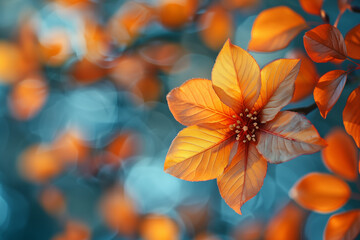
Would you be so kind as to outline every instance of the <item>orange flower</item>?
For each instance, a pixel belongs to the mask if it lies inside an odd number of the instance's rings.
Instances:
[[[217,178],[219,190],[226,203],[239,214],[242,205],[257,194],[261,187],[267,171],[267,162],[274,163],[284,162],[303,154],[309,154],[318,151],[325,146],[325,141],[320,137],[315,128],[305,117],[297,113],[288,111],[278,112],[291,100],[294,90],[294,83],[300,67],[299,60],[280,59],[270,63],[261,70],[249,53],[227,41],[218,56],[212,72],[212,81],[201,79],[192,79],[170,92],[167,97],[170,110],[178,121],[188,127],[181,131],[173,141],[166,157],[164,170],[174,176],[189,181],[203,181]]]

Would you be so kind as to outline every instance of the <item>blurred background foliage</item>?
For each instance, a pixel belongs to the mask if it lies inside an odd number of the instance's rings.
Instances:
[[[288,198],[288,190],[304,174],[315,171],[326,172],[319,153],[300,157],[292,161],[279,165],[270,165],[263,187],[258,195],[244,205],[241,217],[229,208],[219,195],[215,181],[191,183],[177,179],[163,172],[163,163],[170,143],[182,126],[175,121],[167,108],[166,93],[191,78],[210,78],[215,58],[226,39],[231,38],[233,43],[246,49],[251,36],[252,22],[261,10],[280,5],[289,6],[310,21],[321,21],[315,16],[306,15],[296,0],[150,0],[146,1],[98,0],[0,0],[0,153],[0,239],[43,239],[66,240],[99,239],[140,239],[155,240],[190,239],[202,240],[209,239],[320,239],[329,215],[306,212]],[[343,126],[340,116],[348,95],[360,77],[353,74],[342,96],[325,121],[317,110],[307,115],[323,137],[333,126]],[[303,51],[302,33],[287,48],[271,53],[252,53],[261,66],[277,58],[291,56],[297,48]],[[339,29],[345,33],[360,21],[359,15],[351,13],[340,20]],[[336,1],[328,0],[324,6],[330,18],[335,19],[338,10]],[[298,107],[310,105],[313,101],[311,96],[289,106]],[[310,77],[327,71],[329,64],[318,65]],[[351,201],[343,208],[348,209],[360,206],[357,201]]]

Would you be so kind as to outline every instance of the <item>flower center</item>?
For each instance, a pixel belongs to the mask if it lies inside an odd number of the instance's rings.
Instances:
[[[235,115],[231,116],[235,119],[237,119],[235,123],[229,125],[230,130],[234,131],[236,134],[236,140],[241,141],[244,143],[249,142],[251,141],[256,142],[256,132],[259,128],[259,120],[257,114],[259,114],[255,111],[250,113],[248,109],[244,109],[246,110],[238,115]]]

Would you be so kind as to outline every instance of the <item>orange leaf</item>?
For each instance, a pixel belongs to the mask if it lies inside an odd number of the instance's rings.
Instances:
[[[101,66],[97,63],[94,63],[85,58],[78,60],[72,67],[71,73],[76,80],[81,83],[86,84],[90,84],[100,80],[102,78],[106,75],[106,70]]]
[[[261,0],[220,0],[222,4],[223,5],[228,9],[232,11],[232,10],[237,9],[244,10],[244,8],[248,8],[245,10],[251,10],[259,5],[260,1]]]
[[[257,148],[262,155],[271,163],[279,163],[284,162],[303,154],[310,154],[320,150],[326,145],[325,141],[321,138],[313,125],[303,116],[294,112],[284,111],[278,113],[274,119],[266,124],[263,128],[260,128],[261,132],[258,142]]]
[[[55,187],[46,187],[41,193],[39,198],[40,202],[43,207],[49,214],[58,215],[64,213],[66,206],[66,204],[65,199],[63,194],[60,190]]]
[[[266,65],[261,71],[261,86],[260,95],[257,101],[256,100],[255,108],[258,112],[261,111],[261,122],[264,123],[273,119],[278,112],[285,106],[289,103],[292,97],[294,90],[294,86],[296,78],[300,68],[300,64],[299,60],[282,59],[278,59]]]
[[[19,159],[19,168],[20,172],[24,177],[30,181],[37,183],[43,183],[48,181],[56,176],[62,172],[63,168],[63,164],[56,157],[53,153],[48,147],[40,145],[34,145],[25,150],[21,155]]]
[[[205,44],[210,48],[214,50],[218,49],[223,45],[226,40],[232,36],[233,28],[233,21],[231,13],[227,11],[221,6],[215,5],[208,8],[204,14],[200,16],[199,23],[200,35]]]
[[[251,39],[249,43],[248,49],[252,51],[260,51],[267,52],[276,51],[284,48],[288,46],[289,44],[300,32],[308,27],[303,17],[289,8],[285,6],[279,6],[272,8],[268,9],[261,12],[255,20],[252,29],[251,35]]]
[[[323,0],[299,0],[300,4],[304,11],[310,14],[319,15],[322,8],[323,2]]]
[[[353,28],[346,34],[345,39],[346,48],[348,49],[348,54],[351,58],[360,59],[360,24],[359,24]]]
[[[231,108],[221,102],[212,87],[211,81],[204,79],[192,79],[183,84],[181,87],[173,89],[167,96],[167,99],[169,107],[176,120],[182,124],[187,126],[196,125],[213,129],[220,128],[227,128],[235,120],[231,117],[235,114]]]
[[[26,120],[31,118],[35,116],[41,109],[45,103],[47,99],[48,93],[48,88],[46,83],[42,77],[37,75],[34,75],[27,78],[16,84],[12,90],[9,101],[10,108],[12,113],[14,117],[20,120]]]
[[[267,171],[267,163],[257,150],[254,144],[250,143],[246,144],[238,144],[238,150],[231,162],[222,175],[218,177],[218,185],[221,196],[230,207],[239,214],[241,214],[241,208],[243,204],[255,196],[261,188]]]
[[[170,218],[166,216],[162,215],[158,215],[152,214],[154,215],[149,215],[145,217],[142,223],[141,222],[140,231],[141,239],[148,240],[179,240],[179,228],[177,224]]]
[[[330,217],[325,228],[324,235],[324,240],[331,240],[354,239],[359,235],[360,231],[360,210],[356,209],[357,210],[351,210],[349,211],[336,214]]]
[[[91,239],[91,233],[89,227],[84,224],[80,222],[74,221],[68,221],[64,230],[64,232],[59,234],[52,238],[52,240],[84,240]]]
[[[286,240],[290,239],[295,240],[299,240],[303,239],[302,236],[302,232],[306,215],[305,211],[300,208],[294,203],[290,202],[275,215],[270,221],[266,229],[265,234],[265,240]]]
[[[213,67],[212,75],[212,79],[214,90],[221,100],[224,103],[233,109],[236,113],[243,112],[245,108],[252,109],[253,106],[259,95],[261,83],[260,76],[260,69],[257,63],[249,53],[239,47],[231,44],[229,39],[220,52]]]
[[[317,82],[319,78],[314,62],[309,58],[307,56],[304,52],[300,51],[294,51],[289,53],[287,57],[292,58],[300,58],[301,62],[299,73],[295,81],[295,88],[293,96],[291,102],[296,102],[302,100],[311,94],[312,94]]]
[[[339,7],[340,12],[344,12],[346,9],[350,7],[349,0],[337,0],[338,4],[338,9]]]
[[[24,73],[26,68],[26,64],[23,60],[23,58],[21,50],[18,46],[12,43],[8,42],[0,41],[0,79],[1,83],[13,83],[20,79]]]
[[[321,76],[314,90],[314,98],[317,105],[323,118],[326,118],[327,115],[339,98],[342,92],[346,82],[347,78],[347,72],[342,70],[333,70]]]
[[[334,60],[344,60],[347,56],[347,52],[344,39],[340,31],[335,27],[329,24],[323,24],[305,33],[304,38],[304,45],[307,53],[312,60],[319,63],[328,62]]]
[[[228,163],[232,145],[233,135],[229,135],[223,130],[214,131],[196,126],[191,126],[182,130],[173,141],[168,151],[164,166],[165,171],[170,174],[179,178],[190,181],[201,181],[213,179],[219,176],[224,170]]]
[[[359,148],[360,146],[360,113],[359,109],[360,95],[360,87],[359,87],[353,91],[348,98],[346,105],[343,112],[343,118],[344,126],[348,134],[352,136],[356,143]]]
[[[349,199],[351,194],[351,190],[347,184],[347,183],[342,180],[341,179],[330,174],[318,173],[310,173],[301,178],[292,188],[290,191],[290,196],[299,204],[303,207],[310,210],[322,213],[327,213],[335,211],[344,206]]]
[[[330,132],[325,138],[328,144],[328,146],[322,150],[322,158],[324,163],[329,170],[346,179],[352,181],[356,181],[358,173],[357,168],[357,161],[358,159],[357,148],[350,136],[346,132],[341,129],[335,129]]]
[[[111,164],[117,164],[132,157],[139,152],[140,148],[139,144],[140,146],[139,140],[134,132],[130,131],[123,131],[116,136],[106,148],[107,152],[111,153],[107,161]]]

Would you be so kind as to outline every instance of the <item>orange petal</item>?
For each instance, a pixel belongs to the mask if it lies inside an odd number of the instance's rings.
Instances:
[[[322,213],[327,213],[335,211],[344,206],[349,199],[351,194],[351,190],[345,181],[341,179],[330,174],[318,173],[310,173],[301,178],[292,188],[289,193],[291,198],[292,198],[299,204],[303,207],[310,210]]]
[[[213,6],[208,8],[205,13],[200,16],[199,23],[200,35],[205,44],[210,48],[214,50],[218,50],[222,46],[226,40],[232,36],[233,30],[233,21],[231,13],[227,11],[222,7],[218,5]]]
[[[351,58],[360,59],[360,24],[359,24],[353,28],[346,34],[345,39],[346,48],[348,49],[348,54]]]
[[[179,240],[179,228],[175,221],[168,217],[164,215],[157,215],[153,214],[145,217],[144,217],[143,221],[140,226],[140,233],[141,239],[148,240]]]
[[[276,51],[284,48],[288,46],[289,44],[300,32],[308,27],[303,17],[289,8],[285,6],[278,6],[263,11],[259,14],[254,23],[252,29],[251,35],[251,39],[249,43],[248,49],[252,51],[258,51],[267,52]]]
[[[304,52],[300,51],[293,51],[287,56],[290,58],[300,58],[301,62],[299,73],[295,81],[295,88],[293,96],[291,102],[296,102],[302,100],[311,94],[312,94],[317,82],[319,78],[314,62],[309,58],[307,56]]]
[[[357,210],[352,210],[332,215],[329,219],[325,228],[324,235],[324,240],[331,240],[354,239],[359,235],[360,231],[360,210],[356,209]]]
[[[303,239],[302,232],[306,215],[305,211],[303,210],[294,203],[290,202],[275,215],[270,221],[266,229],[265,234],[265,240],[286,240],[290,239],[295,240],[299,240]]]
[[[303,154],[310,154],[319,151],[326,145],[325,140],[321,138],[313,125],[303,116],[294,112],[285,111],[279,113],[274,119],[259,129],[261,132],[260,137],[258,141],[257,148],[262,155],[271,163],[279,163],[287,161]]]
[[[344,126],[348,134],[352,136],[356,143],[359,148],[360,146],[360,113],[359,109],[360,95],[360,87],[359,87],[353,91],[350,95],[348,99],[345,107],[343,113],[343,118]]]
[[[299,60],[282,59],[278,59],[270,63],[264,67],[261,71],[261,86],[260,95],[255,105],[255,109],[261,114],[260,118],[262,123],[272,120],[279,111],[285,106],[289,103],[293,95],[294,90],[295,80],[298,74],[300,68],[300,64]]]
[[[182,130],[173,141],[169,149],[165,162],[164,168],[167,173],[182,179],[190,181],[201,181],[213,179],[219,176],[223,172],[229,161],[229,157],[233,141],[233,135],[228,134],[222,130],[215,131],[196,126],[192,126]]]
[[[233,109],[237,113],[243,112],[245,108],[251,109],[258,98],[261,84],[260,75],[260,68],[252,56],[247,52],[239,47],[232,44],[228,40],[220,52],[216,60],[212,73],[212,80],[214,89],[220,100]]]
[[[304,38],[304,45],[307,53],[312,60],[319,63],[332,61],[333,60],[344,60],[347,56],[347,52],[344,39],[340,31],[335,27],[329,24],[323,24],[305,33]]]
[[[212,87],[211,81],[204,79],[192,79],[183,84],[181,87],[173,89],[167,96],[167,99],[169,107],[176,120],[182,124],[187,126],[196,125],[213,129],[220,128],[227,128],[234,121],[232,117],[235,114],[231,108],[221,102]]]
[[[261,188],[267,171],[267,162],[256,149],[255,145],[250,143],[251,144],[238,144],[238,151],[232,160],[229,166],[227,167],[222,175],[218,177],[218,185],[221,196],[230,207],[239,214],[241,214],[241,208],[243,204],[255,196]]]
[[[358,172],[357,169],[358,151],[356,146],[350,136],[346,132],[341,129],[335,129],[328,134],[325,139],[329,145],[322,150],[322,158],[324,163],[329,170],[348,180],[353,181],[357,179]]]
[[[314,98],[317,105],[323,118],[326,118],[327,115],[339,98],[345,85],[347,78],[347,72],[342,70],[333,70],[321,76],[314,90]]]
[[[27,78],[16,84],[12,90],[9,100],[11,111],[14,117],[20,120],[26,120],[31,118],[35,116],[41,109],[45,103],[47,99],[48,93],[48,88],[46,83],[42,77],[37,75],[34,75]]]
[[[310,14],[316,15],[320,15],[320,12],[322,8],[323,2],[323,0],[299,0],[300,4],[304,11]]]

